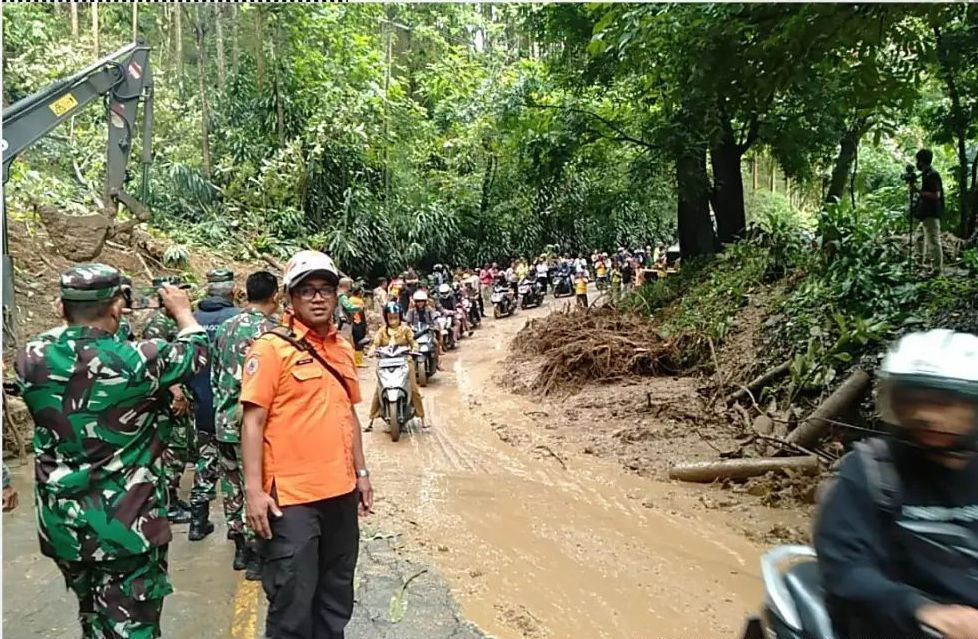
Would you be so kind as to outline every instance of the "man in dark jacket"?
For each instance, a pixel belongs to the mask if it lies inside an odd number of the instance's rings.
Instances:
[[[216,485],[220,475],[219,459],[215,438],[214,403],[211,383],[210,364],[193,377],[190,385],[196,400],[194,405],[197,431],[198,452],[195,464],[195,477],[190,499],[191,519],[188,537],[192,542],[203,539],[215,529],[209,518],[209,504],[216,496]],[[207,273],[207,297],[200,301],[194,316],[197,321],[206,331],[212,350],[218,327],[226,320],[241,313],[241,309],[234,305],[235,284],[233,271],[218,268]]]
[[[923,232],[923,251],[918,251],[922,256],[926,251],[932,271],[936,275],[940,275],[943,267],[943,257],[940,222],[944,209],[944,195],[941,177],[932,165],[933,157],[932,151],[928,149],[920,149],[916,155],[916,166],[921,172],[921,187],[917,191],[915,182],[911,184],[911,189],[917,192],[917,200],[915,214],[920,221]]]
[[[904,336],[882,363],[877,406],[883,419],[893,426],[894,437],[859,443],[860,449],[842,463],[837,480],[824,499],[813,534],[833,623],[842,639],[879,639],[939,636],[948,639],[975,639],[978,635],[978,433],[978,336],[938,330]]]

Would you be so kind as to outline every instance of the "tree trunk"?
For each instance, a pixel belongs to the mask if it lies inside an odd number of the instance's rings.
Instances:
[[[753,192],[757,190],[759,186],[759,176],[758,161],[755,152],[755,154],[751,161],[752,182],[752,186]]]
[[[134,42],[138,40],[138,1],[133,0],[132,5],[132,41]]]
[[[183,5],[177,3],[174,7],[174,33],[175,55],[177,74],[177,81],[181,94],[183,87],[184,62],[183,55],[183,36],[182,27]]]
[[[73,40],[77,40],[79,36],[79,26],[78,1],[72,0],[70,4],[71,30]]]
[[[205,178],[209,180],[211,176],[209,137],[209,108],[206,91],[206,50],[204,44],[204,34],[205,30],[202,12],[200,5],[196,5],[195,45],[197,56],[197,65],[198,87],[201,103],[201,137],[202,159],[202,171]]]
[[[948,59],[948,51],[939,27],[935,25],[933,29],[935,36],[938,62],[944,79],[951,105],[951,125],[957,144],[958,165],[955,175],[958,184],[959,204],[959,236],[966,238],[970,236],[972,221],[969,211],[969,197],[967,181],[968,163],[966,148],[966,140],[968,124],[963,110],[955,76],[955,71]]]
[[[741,171],[742,149],[734,138],[732,130],[726,126],[720,140],[712,145],[710,154],[714,180],[713,195],[714,212],[716,217],[718,240],[724,244],[732,243],[743,236],[746,226],[743,185]]]
[[[772,193],[776,191],[776,161],[772,158],[770,162],[769,188]]]
[[[860,369],[856,369],[841,385],[810,414],[811,415],[786,437],[788,442],[809,448],[816,445],[818,441],[828,429],[831,421],[859,402],[870,387],[870,376]]]
[[[238,8],[237,4],[233,4],[231,8],[232,33],[231,37],[232,41],[231,47],[231,60],[232,74],[236,76],[239,71],[239,46],[238,31],[239,25],[238,12]]]
[[[98,59],[100,56],[99,27],[98,0],[94,0],[91,4],[92,33],[93,39],[94,58]]]
[[[219,4],[214,7],[216,50],[218,82],[222,93],[226,87],[226,73],[224,43],[223,22],[223,6]]]
[[[265,70],[266,64],[264,46],[264,13],[262,5],[258,5],[256,13],[256,62],[257,84],[258,89],[262,90],[264,86]]]
[[[669,478],[688,482],[709,483],[722,479],[741,480],[763,475],[771,471],[792,472],[813,475],[817,473],[820,468],[819,458],[813,455],[798,457],[773,457],[730,459],[713,462],[679,463],[672,467],[669,472]]]
[[[709,184],[706,170],[705,149],[692,149],[681,153],[676,160],[677,191],[678,201],[678,230],[682,259],[703,255],[713,255],[716,249],[716,240],[709,212]]]
[[[856,155],[860,138],[865,133],[866,119],[862,118],[845,130],[840,141],[840,149],[835,161],[830,180],[829,188],[825,198],[825,203],[841,202]]]
[[[274,36],[271,40],[269,50],[273,74],[274,91],[276,111],[276,129],[280,147],[284,147],[286,143],[286,135],[284,121],[284,102],[280,68],[279,53],[277,46],[282,40],[281,35],[281,21],[276,20]]]
[[[972,212],[972,221],[971,219],[972,231],[971,233],[973,236],[978,229],[978,219],[975,218],[978,216],[978,152],[976,152],[975,157],[972,163],[971,174],[971,204],[970,209]]]

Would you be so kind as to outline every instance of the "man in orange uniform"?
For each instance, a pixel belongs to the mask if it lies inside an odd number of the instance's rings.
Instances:
[[[338,271],[329,257],[317,251],[300,251],[287,264],[283,279],[292,310],[283,316],[282,325],[256,339],[244,363],[241,398],[243,409],[242,449],[248,522],[260,540],[263,586],[269,601],[265,639],[342,639],[353,610],[353,581],[358,553],[359,530],[356,511],[363,515],[371,510],[373,497],[363,454],[360,426],[353,406],[361,400],[353,347],[339,335],[333,321],[337,300]]]

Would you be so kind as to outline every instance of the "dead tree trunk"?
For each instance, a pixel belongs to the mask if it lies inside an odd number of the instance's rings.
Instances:
[[[133,1],[132,6],[132,38],[133,42],[138,41],[138,1]]]
[[[832,420],[860,401],[870,385],[870,378],[868,374],[858,368],[793,431],[787,436],[786,441],[803,447],[810,448],[815,445],[828,429]]]
[[[790,359],[766,371],[757,377],[753,379],[740,389],[729,394],[725,399],[726,404],[730,404],[745,396],[750,392],[754,392],[780,376],[785,374],[789,369],[792,361]]]
[[[724,479],[741,480],[763,475],[772,471],[784,471],[814,474],[819,470],[819,459],[815,456],[804,456],[802,457],[776,457],[733,459],[714,462],[680,463],[672,467],[669,472],[670,479],[692,482],[707,483]]]
[[[77,40],[79,36],[79,26],[78,1],[72,0],[70,4],[71,30],[73,40]]]

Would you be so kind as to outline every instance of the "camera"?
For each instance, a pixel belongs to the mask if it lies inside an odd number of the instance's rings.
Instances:
[[[909,185],[915,183],[918,177],[916,171],[915,166],[911,164],[906,164],[904,172],[900,177],[902,181],[903,181]]]

